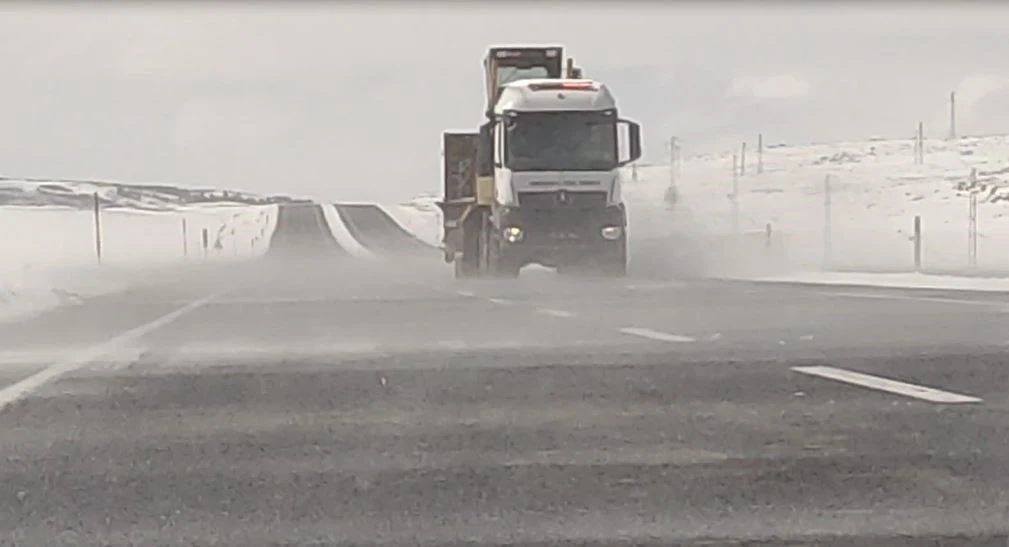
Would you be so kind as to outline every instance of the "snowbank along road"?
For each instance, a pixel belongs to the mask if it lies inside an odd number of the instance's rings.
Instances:
[[[1005,417],[1009,409],[1009,370],[1004,365],[1009,295],[703,281],[559,280],[550,272],[530,271],[517,281],[456,282],[440,258],[375,207],[337,207],[337,218],[375,260],[360,260],[334,237],[333,214],[318,206],[282,206],[266,256],[246,262],[187,268],[176,275],[1,328],[0,447],[1,452],[0,543],[12,545],[333,545],[561,545],[778,544],[799,540],[837,545],[917,545],[927,538],[967,545],[1005,545],[1009,510],[1009,449]]]

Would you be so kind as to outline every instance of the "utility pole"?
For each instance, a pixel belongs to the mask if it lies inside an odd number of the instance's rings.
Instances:
[[[93,206],[94,222],[95,236],[96,258],[98,263],[102,264],[102,241],[100,215],[100,201],[98,192],[94,192],[93,197]]]

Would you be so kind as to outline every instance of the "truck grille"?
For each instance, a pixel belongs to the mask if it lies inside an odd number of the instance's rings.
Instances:
[[[555,208],[553,209],[528,209],[524,211],[522,224],[526,232],[526,241],[533,245],[544,244],[548,245],[580,243],[590,242],[599,238],[599,231],[603,223],[602,219],[599,215],[589,212],[584,209],[566,208]]]
[[[520,207],[531,209],[555,209],[559,208],[586,209],[605,208],[607,203],[607,191],[570,191],[560,190],[547,192],[520,192],[518,198]]]

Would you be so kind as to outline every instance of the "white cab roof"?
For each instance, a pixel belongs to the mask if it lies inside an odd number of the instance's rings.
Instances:
[[[509,110],[529,112],[544,111],[597,111],[617,108],[615,99],[605,84],[593,80],[579,79],[526,79],[508,83],[504,86],[494,110],[497,115]],[[559,90],[560,86],[573,86]],[[584,87],[579,89],[574,86]]]
[[[492,49],[564,49],[560,44],[538,44],[532,43],[530,44],[504,44],[492,45],[488,47],[488,51]]]

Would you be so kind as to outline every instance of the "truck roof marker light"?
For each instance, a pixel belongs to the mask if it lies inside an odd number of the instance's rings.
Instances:
[[[590,81],[588,82],[561,82],[537,83],[529,84],[529,89],[533,91],[554,91],[571,90],[592,91],[596,91],[599,89]]]

